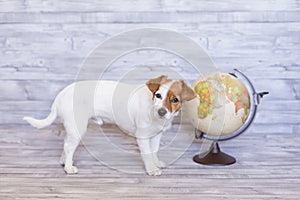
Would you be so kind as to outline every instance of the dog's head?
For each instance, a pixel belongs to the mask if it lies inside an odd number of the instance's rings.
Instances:
[[[162,76],[149,80],[146,84],[150,91],[152,92],[153,96],[152,98],[154,107],[153,108],[154,114],[157,118],[164,119],[170,119],[178,114],[181,108],[183,102],[191,100],[196,97],[196,95],[192,88],[191,88],[182,80],[177,81],[173,81],[169,79],[164,74]]]

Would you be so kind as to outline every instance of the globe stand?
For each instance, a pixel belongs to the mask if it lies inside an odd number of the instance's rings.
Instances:
[[[193,161],[200,164],[209,165],[230,165],[235,163],[236,161],[237,160],[233,157],[223,152],[221,152],[219,145],[217,142],[214,142],[211,149],[209,153],[205,155],[201,154],[196,155],[193,157]]]

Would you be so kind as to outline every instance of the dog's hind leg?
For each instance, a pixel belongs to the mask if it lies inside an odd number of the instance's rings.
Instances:
[[[75,125],[75,123],[71,125],[66,123],[64,123],[65,128],[66,130],[66,134],[64,144],[64,149],[63,153],[61,157],[61,164],[64,164],[64,168],[65,172],[69,174],[73,174],[78,172],[78,168],[73,165],[73,156],[75,151],[79,144],[81,139],[85,133],[87,128],[88,120],[84,121],[81,121]]]

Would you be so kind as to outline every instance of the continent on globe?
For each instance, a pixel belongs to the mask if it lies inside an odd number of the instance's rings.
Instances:
[[[248,115],[249,109],[249,96],[246,87],[238,79],[228,74],[224,74],[216,73],[209,77],[203,81],[198,82],[194,89],[197,94],[199,95],[200,99],[198,110],[198,114],[200,119],[206,118],[207,116],[212,114],[214,108],[218,108],[225,105],[224,94],[232,102],[234,103],[235,107],[235,112],[243,108],[246,116]],[[217,117],[215,116],[212,118],[214,119]],[[245,118],[242,120],[244,121],[247,119]]]

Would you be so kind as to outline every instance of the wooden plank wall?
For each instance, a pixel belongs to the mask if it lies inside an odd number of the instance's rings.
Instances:
[[[300,0],[254,0],[250,1],[228,0],[197,1],[189,0],[133,0],[111,1],[93,0],[0,0],[0,124],[20,124],[25,123],[21,120],[24,115],[32,115],[36,117],[43,117],[47,115],[52,101],[59,90],[76,79],[76,74],[85,58],[95,47],[106,39],[121,32],[139,28],[153,27],[174,30],[194,40],[206,50],[220,70],[227,71],[237,67],[247,74],[254,83],[257,89],[270,91],[270,95],[265,98],[260,107],[258,116],[252,129],[253,132],[287,133],[299,133],[300,127],[300,45]],[[122,75],[122,70],[138,65],[149,65],[146,72],[151,72],[154,65],[162,65],[170,67],[183,74],[189,75],[190,81],[198,76],[189,70],[185,61],[177,56],[165,52],[155,51],[137,51],[118,59],[107,72],[106,77],[113,78]]]

